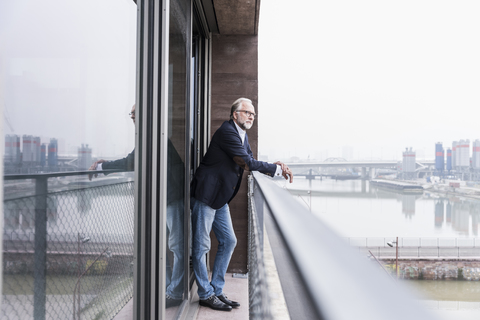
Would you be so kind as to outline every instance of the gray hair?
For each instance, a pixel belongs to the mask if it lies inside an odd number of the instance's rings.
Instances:
[[[236,110],[238,110],[243,103],[244,102],[246,102],[252,104],[252,101],[250,99],[244,98],[239,98],[233,103],[231,108],[230,119],[234,119],[233,114]]]

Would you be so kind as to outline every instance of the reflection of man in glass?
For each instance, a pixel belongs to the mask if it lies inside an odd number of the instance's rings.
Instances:
[[[166,270],[166,308],[177,306],[183,301],[183,287],[184,271],[183,267],[184,261],[184,242],[183,235],[184,195],[183,191],[184,171],[184,164],[169,138],[168,142],[167,169],[167,234],[168,248],[173,254],[173,263],[167,253]],[[130,171],[134,171],[134,159],[135,149],[127,157],[113,161],[97,160],[88,170],[116,169]],[[135,124],[135,106],[134,104],[129,115]],[[88,176],[91,181],[93,174]]]
[[[106,161],[101,159],[93,163],[89,169],[90,170],[118,169],[128,171],[134,171],[134,156],[135,154],[134,149],[127,157],[120,159],[112,161]],[[135,106],[134,104],[129,114],[135,125]],[[88,176],[91,181],[93,174]],[[97,174],[94,176],[97,177]]]
[[[184,238],[183,234],[184,212],[184,163],[169,138],[168,142],[167,167],[167,234],[168,248],[173,254],[173,262],[167,253],[166,266],[166,308],[179,305],[183,300],[184,261]]]

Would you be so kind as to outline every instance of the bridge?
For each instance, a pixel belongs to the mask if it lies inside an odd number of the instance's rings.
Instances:
[[[298,176],[304,176],[308,179],[314,179],[318,177],[330,176],[336,179],[349,179],[348,175],[340,175],[337,173],[334,174],[330,173],[326,174],[322,172],[321,168],[361,168],[361,178],[366,179],[371,178],[377,169],[388,169],[397,171],[397,168],[399,161],[395,160],[368,160],[362,161],[358,160],[352,161],[348,161],[342,158],[329,158],[325,160],[317,162],[308,162],[288,163],[288,166],[291,168],[293,173]],[[436,160],[423,160],[416,162],[416,171],[425,170],[434,165]],[[354,179],[359,177],[355,175],[350,175]]]

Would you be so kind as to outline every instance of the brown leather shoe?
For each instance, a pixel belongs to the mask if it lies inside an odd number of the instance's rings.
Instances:
[[[230,300],[227,297],[223,292],[221,295],[217,296],[219,300],[228,305],[232,307],[238,307],[241,305],[238,302]]]
[[[214,295],[204,300],[200,300],[199,303],[202,306],[208,307],[215,310],[224,311],[231,311],[232,309],[232,307],[219,300],[215,295]]]

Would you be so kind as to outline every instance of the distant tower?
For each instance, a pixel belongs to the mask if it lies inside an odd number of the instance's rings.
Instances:
[[[14,136],[6,135],[5,138],[5,155],[4,159],[5,163],[12,163],[13,161],[13,144]]]
[[[88,147],[88,143],[85,147],[83,143],[79,149],[78,147],[78,168],[81,169],[88,169],[92,163],[92,149]]]
[[[44,167],[46,164],[46,154],[47,146],[44,142],[42,145],[41,143],[40,154],[40,166]]]
[[[33,157],[33,161],[35,165],[39,165],[41,161],[41,141],[40,137],[37,136],[32,138],[32,147]]]
[[[452,169],[452,151],[451,149],[447,149],[447,155],[446,170],[447,170],[449,174]]]
[[[480,140],[476,139],[477,140],[473,141],[472,154],[472,168],[473,168],[476,179],[477,181],[479,177],[480,179]]]
[[[403,160],[402,167],[404,175],[404,179],[414,179],[415,177],[416,161],[416,154],[410,147],[410,151],[407,147],[406,149],[403,153]]]
[[[457,165],[460,169],[460,170],[464,172],[469,170],[470,164],[470,142],[467,138],[467,140],[460,140],[459,144],[460,148],[459,153],[458,151],[458,144],[457,146],[457,150],[459,154],[459,158],[457,158]]]
[[[439,176],[443,176],[444,166],[445,168],[444,151],[443,146],[441,142],[437,142],[435,145],[435,175]]]
[[[51,138],[48,147],[48,165],[50,168],[54,168],[58,166],[58,143],[57,139]]]
[[[33,143],[33,136],[29,135],[23,135],[22,140],[23,138],[23,150],[22,159],[23,163],[27,166],[29,166],[33,163],[34,159],[34,154],[32,145]]]
[[[457,146],[458,142],[457,141],[453,141],[452,146],[452,169],[455,170],[457,169]]]
[[[22,160],[22,156],[21,149],[20,144],[21,146],[20,140],[20,136],[16,135],[14,135],[12,141],[14,150],[13,151],[13,162],[16,164],[20,164]]]

